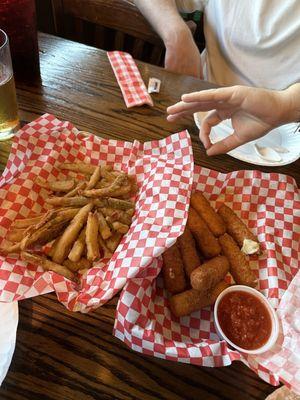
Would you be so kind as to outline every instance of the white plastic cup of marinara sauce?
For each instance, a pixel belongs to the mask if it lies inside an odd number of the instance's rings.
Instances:
[[[247,286],[241,285],[235,285],[229,287],[220,293],[215,303],[214,308],[214,318],[216,329],[218,336],[226,341],[230,346],[239,351],[243,353],[250,354],[261,354],[271,349],[277,341],[279,333],[279,322],[278,317],[275,311],[265,296],[261,293],[255,289]],[[225,295],[231,292],[237,292],[237,291],[251,294],[263,302],[267,309],[271,318],[271,333],[266,343],[262,346],[256,349],[248,350],[250,349],[244,349],[238,346],[228,339],[228,338],[224,333],[219,323],[218,318],[218,307],[221,301]]]

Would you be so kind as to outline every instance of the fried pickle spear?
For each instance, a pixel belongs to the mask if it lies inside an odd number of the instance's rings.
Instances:
[[[194,289],[191,289],[175,295],[170,298],[169,301],[171,311],[176,317],[180,317],[188,315],[195,311],[213,304],[216,300],[220,293],[224,290],[230,286],[225,281],[221,281],[216,285],[210,293],[206,293],[200,292]]]
[[[53,261],[60,264],[65,260],[69,252],[71,247],[74,243],[77,238],[79,233],[86,222],[88,217],[89,212],[93,209],[93,204],[89,203],[80,209],[62,235],[58,244],[56,250],[53,255]]]
[[[230,264],[230,272],[234,279],[237,284],[245,285],[255,287],[257,280],[253,272],[250,267],[246,257],[244,253],[240,250],[238,246],[232,237],[226,233],[219,238],[220,244],[222,248],[222,252],[227,258]]]
[[[77,196],[73,197],[54,197],[46,198],[45,201],[48,204],[52,205],[56,207],[58,206],[67,207],[81,207],[89,203],[91,201],[90,200],[83,196]]]
[[[44,270],[48,271],[52,271],[64,276],[68,279],[73,280],[74,280],[74,274],[69,269],[62,265],[56,263],[47,259],[46,257],[40,256],[23,251],[21,253],[21,258],[22,260],[38,266],[41,266]]]
[[[162,270],[164,285],[168,292],[173,293],[171,294],[179,293],[185,290],[186,286],[186,282],[183,263],[179,249],[177,243],[166,250],[162,255],[163,259],[163,265]]]
[[[58,236],[54,241],[52,244],[52,245],[47,255],[48,255],[51,259],[54,253],[58,243],[61,236]]]
[[[20,229],[29,227],[30,226],[34,225],[40,222],[44,216],[45,215],[38,215],[38,216],[30,218],[20,219],[14,220],[11,225],[11,227]]]
[[[260,249],[259,248],[259,243],[257,238],[248,228],[236,214],[229,208],[224,204],[218,209],[218,213],[222,218],[226,225],[227,233],[229,233],[238,244],[242,248],[244,244],[245,240],[249,240],[257,244],[256,250],[255,252],[259,253]]]
[[[89,212],[87,221],[86,232],[86,237],[87,255],[87,259],[92,262],[99,258],[100,256],[98,238],[98,218],[96,214],[91,212]]]
[[[10,244],[6,244],[8,245],[1,244],[0,250],[0,254],[6,255],[11,254],[18,254],[20,252],[21,248],[21,243],[19,242],[20,243]]]
[[[196,211],[193,207],[190,207],[189,212],[187,225],[195,238],[198,245],[202,254],[203,254],[205,258],[211,258],[216,256],[220,254],[221,248],[217,240],[209,229],[205,222]]]
[[[101,236],[100,232],[98,236],[99,246],[101,250],[102,248],[103,254],[103,258],[109,259],[111,258],[113,253],[112,252],[107,246],[106,243]]]
[[[129,228],[129,226],[118,221],[114,221],[116,222],[112,222],[112,226],[114,230],[120,233],[125,234],[128,232]]]
[[[121,241],[121,240],[123,236],[121,233],[117,232],[115,232],[111,237],[106,240],[106,246],[113,254],[116,249]]]
[[[61,210],[50,213],[48,217],[46,217],[43,224],[41,220],[41,223],[32,228],[33,229],[29,228],[26,235],[21,242],[21,249],[24,250],[33,245],[38,244],[42,245],[47,243],[56,238],[66,226],[71,219],[78,213],[78,209],[74,208],[69,209]],[[49,216],[53,217],[51,218]]]
[[[87,197],[99,197],[118,196],[121,190],[122,194],[122,186],[127,182],[127,178],[126,174],[123,173],[119,175],[115,179],[110,186],[99,189],[84,190],[82,194]]]
[[[76,272],[82,269],[89,269],[92,267],[92,263],[90,261],[85,258],[81,258],[78,262],[72,262],[71,260],[67,259],[63,262],[63,265],[73,272]]]
[[[46,203],[47,203],[55,207],[81,207],[91,202],[97,207],[101,208],[104,207],[108,207],[122,210],[127,211],[134,210],[134,204],[130,201],[119,199],[114,198],[92,199],[94,200],[82,196],[66,197],[68,196],[61,197],[57,197],[53,196],[45,199]]]
[[[188,227],[186,227],[184,232],[178,239],[178,244],[183,262],[184,267],[186,275],[189,277],[193,270],[200,266],[201,262],[196,248],[195,241]]]
[[[65,193],[64,197],[74,197],[78,195],[79,191],[84,190],[86,188],[87,182],[83,181],[79,183],[78,183],[74,189],[70,191],[66,194]]]
[[[75,241],[71,250],[68,256],[68,259],[73,262],[78,262],[82,256],[85,248],[86,242],[86,228],[87,227],[83,228],[79,235],[79,236],[76,241]]]
[[[39,176],[36,180],[36,183],[40,186],[49,190],[56,192],[68,192],[74,188],[75,184],[75,180],[73,179],[69,180],[57,181],[44,181]]]
[[[23,229],[16,229],[9,231],[7,235],[6,234],[6,239],[12,242],[19,242],[23,239],[25,234],[26,234],[26,230],[25,228]]]
[[[198,213],[206,223],[213,234],[218,237],[226,232],[226,225],[222,219],[212,207],[208,201],[201,192],[194,192],[191,196],[191,205]]]
[[[98,220],[98,224],[99,232],[104,240],[106,240],[112,236],[112,233],[110,228],[105,218],[101,212],[102,211],[98,211],[97,214]]]
[[[207,293],[211,291],[215,287],[217,283],[224,279],[225,275],[229,272],[229,263],[226,257],[222,256],[218,256],[204,263],[199,267],[192,272],[190,277],[191,283],[192,288],[197,290],[203,293]]]
[[[132,217],[125,212],[121,210],[117,210],[112,208],[106,207],[104,207],[100,209],[104,216],[110,218],[111,223],[118,221],[124,224],[129,225],[130,225],[132,221]]]
[[[63,163],[59,165],[58,164],[58,168],[62,170],[67,170],[75,172],[80,173],[87,175],[92,175],[94,172],[96,168],[96,166],[88,164],[82,163]]]
[[[86,187],[86,191],[87,190],[93,189],[100,179],[101,177],[101,167],[99,166],[97,167],[96,167]]]
[[[114,198],[110,197],[106,198],[108,199],[104,199],[107,203],[107,207],[109,207],[117,209],[126,211],[127,210],[134,210],[135,206],[135,205],[132,201],[128,201]]]

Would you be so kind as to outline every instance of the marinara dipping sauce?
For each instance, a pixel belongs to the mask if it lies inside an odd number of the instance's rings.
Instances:
[[[228,339],[234,344],[242,349],[253,350],[260,348],[267,342],[271,335],[272,329],[272,320],[267,306],[257,297],[251,293],[237,290],[229,292],[221,299],[218,306],[217,315],[220,327]]]

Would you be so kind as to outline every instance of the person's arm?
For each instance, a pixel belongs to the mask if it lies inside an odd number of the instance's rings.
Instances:
[[[299,122],[300,124],[300,83],[296,83],[287,89],[283,91],[282,92],[284,100],[283,99],[285,109],[284,114],[286,113],[283,118],[287,118],[287,122]]]
[[[167,109],[168,115],[167,119],[171,122],[185,116],[201,111],[210,111],[201,122],[200,139],[207,150],[207,155],[213,155],[225,153],[243,144],[263,136],[276,127],[291,122],[300,122],[300,83],[297,83],[282,91],[276,91],[243,86],[235,86],[231,87],[207,90],[182,95],[182,101],[172,106]],[[218,125],[221,121],[226,119],[231,119],[232,125],[234,130],[233,134],[222,140],[214,144],[211,143],[209,136],[212,127]]]
[[[135,3],[139,9],[155,30],[162,39],[166,47],[165,66],[168,70],[197,77],[202,78],[202,71],[200,55],[199,51],[194,41],[192,34],[190,30],[178,12],[175,0],[135,0]]]

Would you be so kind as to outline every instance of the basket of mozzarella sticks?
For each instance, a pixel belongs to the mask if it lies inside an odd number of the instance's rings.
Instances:
[[[0,181],[0,196],[3,200],[0,206],[0,301],[15,301],[55,290],[59,300],[70,310],[85,312],[98,307],[114,296],[126,283],[129,279],[138,276],[151,264],[156,265],[155,260],[184,229],[192,183],[193,156],[188,132],[181,132],[160,141],[144,143],[133,143],[101,139],[85,132],[79,132],[70,122],[62,122],[50,115],[45,115],[26,126],[16,135],[7,166]]]
[[[300,338],[293,322],[300,323],[299,309],[300,303],[299,241],[300,223],[300,195],[295,181],[290,177],[276,173],[268,174],[257,171],[241,171],[225,174],[196,166],[186,229],[163,254],[157,261],[162,271],[156,278],[145,271],[143,275],[128,282],[122,291],[117,308],[114,334],[131,348],[142,353],[170,360],[211,367],[229,366],[234,360],[240,360],[254,370],[261,378],[274,385],[278,385],[280,381],[291,387],[296,391],[300,391],[299,362],[294,355],[300,344]],[[273,316],[279,330],[270,346],[264,348],[271,334],[268,329],[273,326]]]

